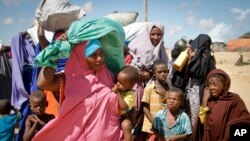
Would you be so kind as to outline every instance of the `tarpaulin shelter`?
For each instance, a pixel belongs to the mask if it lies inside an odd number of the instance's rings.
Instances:
[[[227,47],[229,50],[233,50],[244,49],[242,48],[246,49],[250,49],[250,39],[231,39],[233,40],[229,40],[227,43]]]

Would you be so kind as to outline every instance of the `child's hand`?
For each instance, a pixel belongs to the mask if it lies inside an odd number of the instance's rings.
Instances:
[[[117,85],[115,83],[112,89],[113,92],[118,93],[119,93],[119,90]]]
[[[31,114],[33,115],[29,115],[27,118],[28,120],[34,124],[40,123],[39,122],[39,120],[35,115]]]
[[[211,96],[210,92],[208,87],[206,87],[204,91],[202,102],[202,106],[205,107],[207,106],[207,102],[208,100]]]
[[[39,123],[41,125],[45,125],[45,123],[38,118],[37,115],[33,114],[28,116],[28,120],[29,120],[35,124]]]

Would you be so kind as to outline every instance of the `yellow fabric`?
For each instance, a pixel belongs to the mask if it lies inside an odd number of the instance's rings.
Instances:
[[[199,114],[200,121],[203,125],[206,117],[207,112],[210,110],[209,107],[202,107],[201,105],[200,109]]]
[[[135,92],[133,90],[129,90],[129,91],[122,92],[121,94],[124,100],[128,106],[128,108],[125,112],[125,110],[119,110],[119,114],[121,115],[127,112],[127,111],[132,109],[135,105]]]
[[[155,83],[148,83],[145,88],[144,91],[143,97],[142,98],[142,102],[148,103],[149,104],[150,112],[153,116],[154,117],[156,116],[157,112],[165,108],[166,107],[166,103],[164,102],[159,94],[157,94],[154,88],[155,88]],[[144,114],[144,119],[143,124],[142,131],[149,133],[153,133],[150,129],[152,128],[152,124],[151,123]]]

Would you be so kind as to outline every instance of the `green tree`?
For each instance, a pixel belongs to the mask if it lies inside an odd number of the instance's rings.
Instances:
[[[250,32],[248,32],[244,34],[239,37],[240,38],[250,38]]]

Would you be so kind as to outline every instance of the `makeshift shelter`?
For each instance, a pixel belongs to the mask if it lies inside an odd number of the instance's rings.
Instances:
[[[233,39],[228,41],[227,43],[227,47],[229,50],[233,50],[244,49],[250,50],[250,38],[248,39]]]

